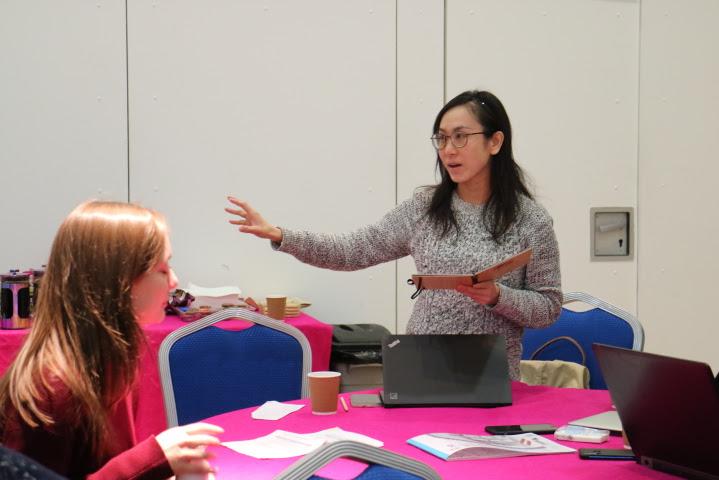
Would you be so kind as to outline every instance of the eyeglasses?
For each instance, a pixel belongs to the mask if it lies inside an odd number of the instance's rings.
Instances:
[[[483,134],[487,133],[483,131],[470,133],[464,132],[458,131],[460,132],[455,132],[450,135],[436,134],[431,137],[432,142],[435,149],[440,150],[445,148],[447,144],[447,139],[449,138],[453,146],[457,148],[463,148],[467,144],[469,135],[474,135]]]

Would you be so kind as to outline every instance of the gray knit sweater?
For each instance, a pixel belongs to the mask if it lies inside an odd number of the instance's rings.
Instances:
[[[414,258],[417,274],[472,274],[530,246],[533,250],[532,259],[526,267],[514,271],[499,279],[500,296],[497,304],[491,307],[480,304],[454,290],[425,290],[417,298],[407,328],[407,334],[466,334],[489,333],[503,334],[506,338],[510,372],[512,379],[519,379],[519,362],[522,353],[521,340],[524,327],[544,327],[553,323],[560,313],[562,299],[558,247],[550,216],[539,204],[525,197],[521,199],[519,216],[497,245],[483,224],[482,213],[484,206],[465,202],[455,193],[451,204],[461,231],[457,237],[452,233],[443,239],[425,215],[431,196],[431,190],[422,190],[390,211],[379,222],[346,234],[321,234],[282,228],[283,238],[281,245],[273,244],[274,248],[292,255],[301,261],[318,267],[344,271],[357,270],[410,255]]]

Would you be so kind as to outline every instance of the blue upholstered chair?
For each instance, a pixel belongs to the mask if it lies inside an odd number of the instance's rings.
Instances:
[[[0,480],[25,480],[68,480],[64,477],[59,475],[32,459],[16,451],[0,445]]]
[[[359,442],[343,440],[327,444],[306,455],[291,465],[277,476],[273,480],[322,480],[324,478],[314,475],[314,472],[338,458],[345,457],[371,464],[354,480],[440,480],[440,476],[429,466],[421,462],[384,449],[370,446]]]
[[[168,426],[182,425],[233,410],[259,405],[269,400],[284,401],[308,397],[307,373],[311,370],[311,351],[306,337],[297,329],[285,323],[242,308],[229,308],[195,321],[175,331],[166,337],[159,350],[159,368]],[[238,331],[219,329],[215,323],[232,318],[242,319],[255,323],[251,327]]]
[[[586,355],[586,365],[590,373],[589,387],[593,389],[607,389],[606,385],[591,347],[591,343],[600,343],[642,351],[644,344],[644,334],[642,326],[633,315],[588,294],[579,292],[565,294],[563,300],[564,305],[574,302],[582,302],[595,308],[585,311],[573,311],[563,307],[560,316],[553,325],[542,329],[525,329],[523,339],[523,359],[530,359],[534,353],[541,349],[533,359],[540,360],[562,360],[582,363],[583,354]],[[573,343],[562,340],[552,341],[562,335],[574,339],[582,347],[583,352],[579,351]]]

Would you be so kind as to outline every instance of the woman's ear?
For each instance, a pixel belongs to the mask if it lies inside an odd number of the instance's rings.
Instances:
[[[495,156],[500,150],[502,146],[504,139],[504,133],[501,131],[497,131],[490,137],[489,141],[490,153]]]

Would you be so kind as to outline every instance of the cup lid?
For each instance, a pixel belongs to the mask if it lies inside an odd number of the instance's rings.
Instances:
[[[316,371],[312,372],[308,372],[308,377],[321,378],[330,378],[334,377],[341,376],[341,372],[331,371]]]

